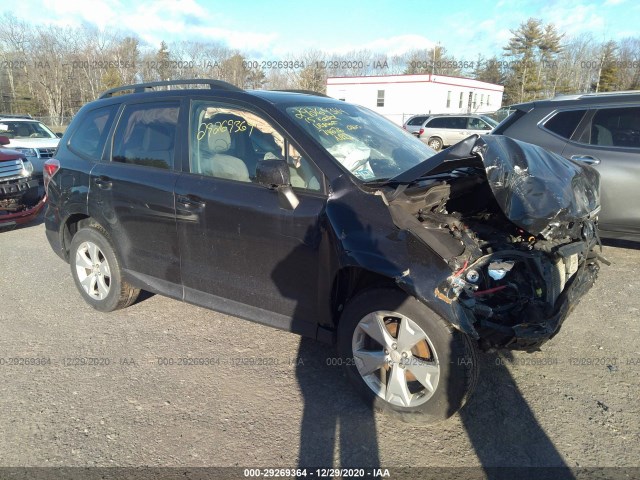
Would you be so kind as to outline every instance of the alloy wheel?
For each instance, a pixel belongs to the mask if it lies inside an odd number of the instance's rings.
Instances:
[[[363,380],[377,396],[394,405],[404,407],[415,407],[428,401],[437,389],[440,376],[440,369],[436,352],[429,337],[418,324],[400,313],[388,311],[377,311],[369,314],[360,320],[354,331],[352,339],[352,349],[355,365]]]
[[[78,279],[84,291],[92,298],[96,300],[102,300],[106,298],[109,293],[111,285],[111,274],[108,262],[104,254],[96,244],[89,241],[81,243],[76,252],[75,265]]]

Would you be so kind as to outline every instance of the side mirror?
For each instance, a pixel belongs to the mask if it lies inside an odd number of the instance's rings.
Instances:
[[[10,143],[10,139],[8,137],[4,136],[0,136],[0,145],[6,145]]]
[[[276,159],[259,160],[256,167],[256,178],[257,182],[272,189],[277,189],[279,204],[281,208],[289,210],[295,210],[299,203],[298,199],[290,184],[290,176],[289,167],[286,160]]]
[[[57,136],[55,137],[61,138],[63,137],[63,133],[58,132],[54,134]]]
[[[271,188],[290,185],[290,174],[288,165],[286,160],[277,159],[259,160],[256,167],[256,178],[257,182]]]

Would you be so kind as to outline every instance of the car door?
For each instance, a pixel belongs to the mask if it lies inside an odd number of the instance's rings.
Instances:
[[[635,106],[619,107],[592,108],[579,128],[563,150],[563,156],[589,164],[598,170],[601,176],[601,199],[600,228],[605,231],[624,232],[635,234],[640,234],[640,158],[640,107]]]
[[[324,266],[320,263],[321,251],[327,244],[321,221],[326,202],[322,177],[316,167],[302,157],[271,120],[263,114],[229,104],[208,100],[193,100],[191,107],[189,142],[189,160],[176,184],[177,222],[185,300],[305,335],[314,336],[317,326],[319,292],[326,282],[320,282]],[[294,210],[283,206],[278,192],[254,181],[256,165],[264,158],[286,158],[290,162],[294,192],[300,202]]]
[[[138,284],[146,285],[148,289],[181,298],[182,290],[180,283],[180,260],[175,217],[174,186],[179,174],[173,168],[180,151],[180,136],[178,132],[180,100],[151,101],[125,104],[121,109],[118,121],[113,130],[107,161],[97,164],[91,172],[89,203],[89,213],[103,225],[114,240],[127,275],[135,277]]]

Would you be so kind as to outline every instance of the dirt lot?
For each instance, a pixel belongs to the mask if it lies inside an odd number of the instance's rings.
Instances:
[[[605,246],[605,254],[614,264],[603,268],[597,284],[569,318],[560,334],[535,354],[482,354],[480,385],[466,408],[446,423],[427,427],[406,424],[370,411],[354,394],[338,366],[331,366],[333,349],[289,334],[158,296],[150,296],[127,310],[102,315],[86,305],[76,291],[68,267],[49,248],[42,223],[0,235],[0,466],[192,466],[289,467],[299,466],[462,467],[548,466],[593,467],[638,466],[640,457],[640,325],[640,249]],[[200,359],[192,365],[177,365],[182,358]]]

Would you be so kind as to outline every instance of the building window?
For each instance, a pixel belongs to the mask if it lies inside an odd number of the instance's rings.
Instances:
[[[383,107],[384,105],[384,97],[385,91],[383,90],[378,90],[377,93],[377,107]]]
[[[477,101],[477,93],[474,93],[473,96],[473,105],[472,103],[473,109],[476,109]]]
[[[487,106],[490,106],[490,95],[487,95]]]
[[[448,91],[447,95],[447,99],[446,108],[450,108],[451,104],[451,91]]]
[[[480,105],[481,106],[485,105],[484,104],[484,94],[481,94]]]
[[[460,93],[459,104],[459,109],[462,109],[463,107],[464,92],[462,92]]]

